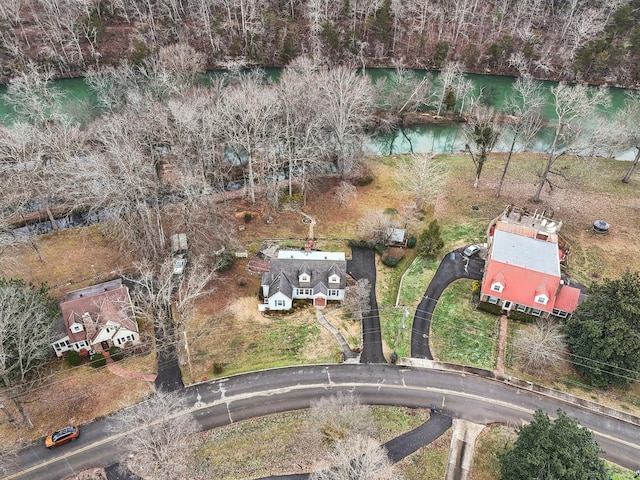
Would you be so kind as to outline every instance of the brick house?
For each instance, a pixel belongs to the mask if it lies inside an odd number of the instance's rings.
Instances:
[[[569,246],[558,233],[562,224],[540,214],[509,206],[502,215],[493,220],[488,231],[488,251],[482,283],[480,300],[502,307],[502,311],[507,314],[516,311],[545,318],[551,315],[563,318],[570,317],[580,301],[581,291],[568,285],[568,278],[563,273],[563,269],[566,264]]]
[[[128,288],[119,279],[103,283],[67,293],[65,300],[59,304],[62,313],[60,329],[62,337],[51,344],[57,356],[61,357],[67,351],[74,350],[79,352],[83,350],[99,352],[107,350],[112,346],[122,347],[126,345],[135,345],[140,343],[140,337]]]
[[[279,251],[277,258],[271,260],[269,272],[263,274],[261,283],[263,303],[259,305],[259,311],[272,310],[287,310],[291,308],[294,299],[310,299],[316,307],[325,307],[328,301],[343,301],[346,284],[346,260],[343,252],[332,252],[312,251],[308,249],[304,251]]]

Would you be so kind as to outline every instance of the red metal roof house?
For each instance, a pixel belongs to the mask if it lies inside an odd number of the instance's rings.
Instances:
[[[488,230],[488,251],[481,291],[481,301],[499,305],[506,314],[516,311],[545,318],[551,315],[563,318],[570,316],[577,307],[581,292],[576,288],[569,286],[563,278],[561,268],[564,263],[569,249],[567,243],[557,234],[562,224],[540,214],[509,206],[500,217],[494,219]]]

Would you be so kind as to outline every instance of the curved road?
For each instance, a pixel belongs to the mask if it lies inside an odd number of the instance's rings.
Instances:
[[[603,456],[615,463],[634,470],[638,467],[640,426],[623,421],[501,382],[471,375],[433,370],[409,369],[388,365],[359,364],[290,367],[244,374],[192,386],[184,390],[193,406],[190,412],[204,429],[214,428],[250,418],[309,407],[312,400],[341,391],[352,391],[359,395],[364,403],[426,408],[433,404],[446,415],[482,424],[499,423],[517,425],[531,420],[534,410],[541,408],[553,417],[559,407],[596,434],[597,441],[605,452]],[[127,449],[122,443],[126,432],[109,438],[104,432],[105,419],[83,425],[81,440],[49,452],[40,441],[25,449],[20,456],[22,471],[6,478],[56,480],[71,475],[91,466],[113,464]]]
[[[465,257],[460,253],[465,249],[463,247],[447,254],[441,262],[421,301],[416,310],[413,322],[411,340],[411,357],[433,360],[429,345],[430,322],[438,300],[446,287],[455,280],[465,278],[481,280],[485,261],[476,255],[470,258]]]

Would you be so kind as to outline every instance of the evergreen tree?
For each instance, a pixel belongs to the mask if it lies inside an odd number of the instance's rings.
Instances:
[[[522,428],[515,445],[500,457],[501,476],[502,480],[607,480],[611,478],[607,471],[604,463],[599,457],[601,451],[592,432],[580,426],[576,420],[567,416],[565,412],[559,409],[557,419],[553,422],[543,410],[535,411],[533,421]]]
[[[444,246],[444,242],[441,235],[441,229],[437,220],[433,219],[425,230],[421,234],[418,243],[418,253],[422,256],[428,256],[437,254]]]
[[[583,376],[594,385],[605,388],[611,385],[624,385],[636,381],[640,367],[640,274],[627,272],[619,280],[607,280],[592,287],[588,299],[578,307],[571,318],[567,321],[565,329],[574,365]]]

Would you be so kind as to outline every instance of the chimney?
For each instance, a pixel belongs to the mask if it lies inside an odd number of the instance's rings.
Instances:
[[[86,334],[87,339],[91,344],[96,335],[96,327],[89,313],[85,312],[82,317],[83,324]]]
[[[556,299],[558,295],[559,295],[560,291],[564,285],[565,284],[564,280],[560,280],[560,281],[557,288],[555,294]]]

